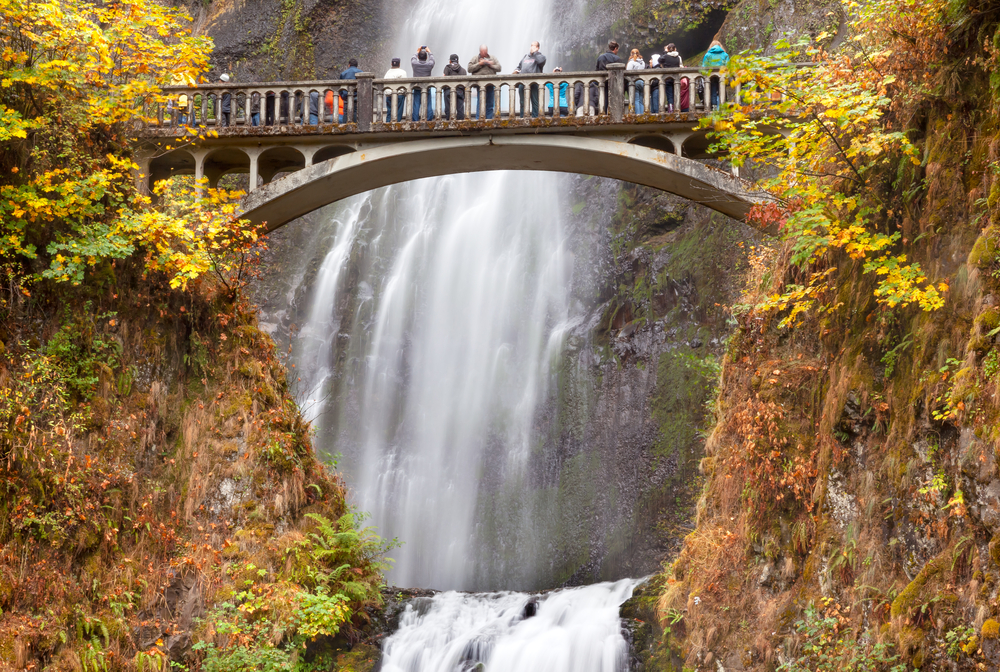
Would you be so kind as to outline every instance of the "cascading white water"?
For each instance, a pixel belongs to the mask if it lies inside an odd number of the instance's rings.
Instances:
[[[384,641],[381,671],[386,672],[466,672],[472,670],[488,672],[623,672],[628,669],[628,645],[620,629],[619,606],[630,597],[637,581],[624,580],[556,591],[541,595],[517,593],[469,594],[450,592],[411,601],[401,616],[399,630]]]
[[[294,360],[300,381],[300,403],[319,430],[319,449],[340,454],[356,505],[370,514],[381,535],[398,538],[404,544],[392,554],[397,561],[388,578],[399,585],[459,589],[527,585],[544,546],[531,530],[534,512],[521,502],[525,463],[533,447],[533,426],[538,404],[544,397],[567,330],[580,321],[570,308],[571,259],[565,248],[560,199],[566,178],[552,174],[499,172],[429,179],[380,190],[329,208],[328,252],[315,278],[308,317],[297,337]],[[477,3],[459,6],[443,0],[418,0],[400,33],[395,52],[407,70],[409,57],[425,43],[436,54],[438,74],[454,51],[464,66],[485,42],[508,73],[535,39],[547,47],[548,1],[514,0],[502,9]],[[517,536],[497,543],[507,551],[491,564],[501,571],[485,570],[477,540],[477,510],[504,506],[504,527]],[[503,490],[486,503],[480,493],[486,469]],[[352,263],[359,277],[349,279],[346,267]],[[557,64],[550,54],[547,71]]]

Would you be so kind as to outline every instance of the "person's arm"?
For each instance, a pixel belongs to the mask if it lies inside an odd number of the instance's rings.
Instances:
[[[491,57],[489,61],[491,65],[492,69],[494,69],[496,73],[499,73],[501,69],[500,63],[496,57]]]
[[[540,73],[542,71],[547,61],[546,57],[539,51],[537,51],[534,56],[537,66]]]
[[[432,68],[434,67],[436,62],[433,54],[428,50],[428,57],[426,63]]]
[[[415,66],[420,63],[420,62],[416,55],[415,55],[411,57],[411,66]]]
[[[469,61],[468,68],[468,72],[471,74],[476,74],[483,66],[479,62],[478,56]]]

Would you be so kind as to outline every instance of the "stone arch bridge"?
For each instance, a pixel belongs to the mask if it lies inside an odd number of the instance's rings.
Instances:
[[[249,173],[249,193],[242,201],[242,216],[271,230],[322,206],[364,191],[405,181],[454,173],[496,170],[536,170],[579,173],[621,179],[680,195],[737,219],[744,219],[752,205],[771,198],[735,175],[699,161],[711,158],[706,131],[697,129],[698,119],[709,113],[708,92],[717,85],[721,102],[740,95],[740,86],[720,70],[662,69],[625,73],[623,65],[613,65],[605,72],[394,79],[377,79],[370,73],[359,73],[356,80],[211,85],[166,88],[169,102],[146,111],[138,163],[146,185],[176,174],[192,174],[215,185],[224,174]]]

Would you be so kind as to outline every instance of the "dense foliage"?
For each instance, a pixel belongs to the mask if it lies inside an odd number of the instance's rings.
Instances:
[[[160,183],[147,195],[132,159],[135,124],[143,124],[147,104],[165,102],[160,87],[178,80],[196,80],[210,62],[212,41],[191,35],[186,11],[151,0],[117,2],[0,0],[0,268],[4,274],[0,310],[0,668],[73,670],[328,669],[335,651],[355,643],[380,597],[386,545],[347,506],[343,483],[313,455],[309,430],[292,398],[273,341],[257,329],[255,313],[242,289],[255,274],[264,246],[256,232],[234,216],[237,192],[210,189],[185,177]],[[176,144],[199,142],[198,130]]]
[[[208,66],[212,45],[208,38],[192,36],[186,25],[190,20],[185,11],[147,0],[108,3],[5,0],[0,4],[0,266],[17,287],[39,278],[81,283],[87,270],[109,260],[126,258],[139,250],[149,253],[150,267],[168,272],[176,287],[214,267],[222,249],[254,242],[255,235],[233,219],[232,194],[184,186],[163,187],[164,210],[151,209],[149,197],[136,188],[138,168],[131,159],[134,125],[145,121],[143,114],[150,104],[164,101],[159,87],[177,80],[192,81]],[[197,141],[196,131],[186,141]]]
[[[783,324],[793,324],[802,312],[812,309],[828,312],[837,305],[830,297],[831,279],[838,263],[861,262],[864,272],[876,275],[875,296],[889,307],[917,304],[926,311],[942,308],[946,282],[930,282],[920,264],[909,257],[910,240],[901,231],[909,212],[886,198],[881,177],[902,159],[917,167],[922,160],[903,123],[892,115],[893,106],[925,96],[925,76],[913,74],[916,67],[925,74],[933,70],[934,44],[946,19],[946,3],[911,0],[900,2],[847,3],[846,10],[851,16],[846,34],[833,54],[811,44],[778,43],[778,55],[742,54],[731,61],[729,69],[741,85],[740,100],[704,123],[713,127],[718,149],[726,152],[735,166],[767,167],[762,185],[777,198],[755,209],[750,216],[761,224],[779,225],[790,247],[791,263],[803,270],[801,279],[786,286],[784,292],[769,297],[763,306],[788,311]],[[823,43],[833,36],[821,34],[815,39]]]

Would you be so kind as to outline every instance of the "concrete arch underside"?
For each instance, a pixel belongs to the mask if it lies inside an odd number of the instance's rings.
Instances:
[[[406,181],[450,174],[499,170],[532,170],[586,174],[623,180],[655,188],[687,198],[741,221],[753,205],[770,199],[767,194],[747,189],[743,182],[729,174],[663,151],[622,141],[574,136],[485,136],[451,137],[400,142],[363,149],[310,166],[256,189],[243,199],[243,216],[255,224],[266,222],[270,231],[323,206],[366,191]]]

